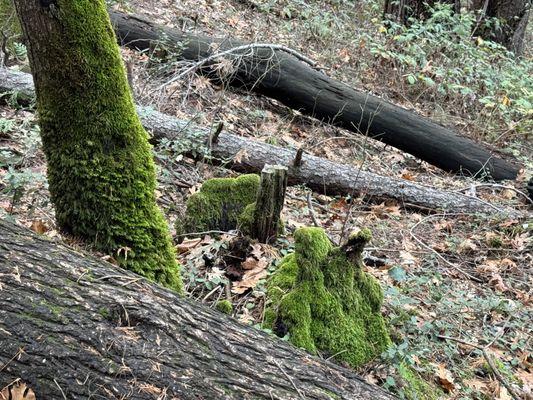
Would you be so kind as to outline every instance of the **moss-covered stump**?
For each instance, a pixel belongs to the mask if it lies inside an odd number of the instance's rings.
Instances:
[[[62,0],[52,1],[16,0],[15,5],[29,49],[28,54],[34,78],[43,147],[48,166],[48,177],[51,199],[55,207],[57,221],[62,230],[81,238],[117,259],[120,265],[171,288],[181,290],[179,270],[167,224],[156,204],[155,194],[156,182],[152,150],[136,112],[119,50],[106,8],[104,0]]]
[[[253,204],[256,200],[260,179],[258,175],[252,174],[247,175],[242,175],[236,178],[214,178],[205,181],[198,192],[188,198],[186,214],[182,226],[176,226],[176,230],[183,233],[200,232],[204,232],[212,230],[218,230],[227,231],[236,229],[239,223],[239,218],[248,205],[248,214],[253,215]],[[248,226],[249,222],[245,224]]]
[[[351,236],[343,247],[333,247],[324,231],[319,228],[301,228],[295,232],[295,253],[286,256],[267,284],[269,304],[265,313],[265,326],[281,336],[289,334],[289,340],[295,345],[314,353],[319,350],[354,367],[361,366],[380,354],[389,346],[390,340],[384,320],[380,312],[383,296],[379,283],[374,278],[363,271],[362,249],[372,236],[367,228]]]

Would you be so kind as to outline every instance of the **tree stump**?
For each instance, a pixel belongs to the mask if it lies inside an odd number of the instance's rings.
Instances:
[[[253,220],[251,232],[252,237],[263,243],[267,243],[272,241],[276,238],[279,231],[280,223],[280,217],[284,202],[288,179],[288,171],[287,167],[276,165],[270,165],[266,164],[261,173],[261,180],[253,215]]]

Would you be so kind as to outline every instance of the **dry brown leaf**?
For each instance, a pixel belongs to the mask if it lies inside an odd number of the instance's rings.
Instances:
[[[381,203],[381,204],[373,206],[371,206],[371,210],[374,215],[381,219],[389,218],[391,216],[401,216],[401,214],[400,207],[396,205],[386,205],[385,203]]]
[[[243,149],[240,149],[234,157],[234,162],[237,163],[241,163],[243,159],[247,159],[248,157],[248,155],[246,149],[242,148]]]
[[[199,245],[202,241],[202,238],[195,238],[197,239],[193,239],[185,240],[181,243],[176,246],[178,253],[184,253],[188,252],[192,249]]]
[[[19,382],[12,386],[4,388],[0,393],[0,400],[5,400],[9,399],[14,400],[36,400],[35,394],[32,389],[28,387],[24,382]]]
[[[252,257],[249,257],[241,264],[242,268],[246,270],[242,277],[241,281],[234,282],[231,291],[236,294],[243,294],[247,290],[256,286],[259,281],[267,276],[266,268],[268,264],[264,259],[258,260]]]
[[[458,248],[458,252],[462,254],[475,252],[478,248],[476,244],[469,239],[466,239],[459,244]]]
[[[502,277],[498,274],[493,274],[490,280],[489,281],[489,285],[493,286],[496,291],[503,292],[509,291],[509,289],[505,284]]]
[[[448,393],[452,392],[455,388],[455,385],[453,377],[450,371],[442,364],[438,364],[436,365],[437,369],[436,371],[437,377],[437,379],[442,388]]]
[[[259,260],[254,257],[248,257],[245,261],[241,263],[241,267],[245,270],[263,269],[266,268],[267,264],[266,260],[264,258],[260,258]]]
[[[43,234],[48,231],[48,227],[46,226],[42,220],[37,220],[33,221],[30,228],[35,232],[39,234]]]
[[[257,243],[252,245],[251,244],[252,249],[251,254],[253,256],[257,259],[260,260],[263,256],[263,249],[261,245],[262,244]]]
[[[401,252],[400,250],[400,256],[402,260],[401,263],[403,265],[417,265],[418,263],[418,259],[413,255],[410,252],[402,250]]]
[[[416,177],[416,175],[412,173],[413,172],[407,170],[403,170],[401,174],[401,178],[405,180],[414,181]]]

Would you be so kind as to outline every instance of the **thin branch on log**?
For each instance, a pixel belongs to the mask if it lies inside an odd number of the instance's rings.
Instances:
[[[38,399],[53,399],[124,398],[140,400],[159,398],[200,399],[324,399],[393,399],[391,395],[366,382],[352,371],[315,357],[263,332],[241,324],[223,314],[178,296],[174,293],[144,280],[134,281],[138,276],[106,262],[46,239],[16,225],[0,220],[0,367],[0,389],[19,378],[33,390]],[[122,278],[135,283],[121,287]]]
[[[251,43],[249,44],[239,46],[213,54],[198,61],[184,71],[176,75],[168,81],[161,85],[157,90],[161,90],[170,84],[179,80],[197,70],[201,67],[211,62],[224,57],[224,56],[251,57],[254,55],[254,50],[261,49],[270,49],[273,53],[277,50],[283,51],[297,58],[297,59],[306,63],[313,67],[316,67],[316,62],[303,55],[295,50],[282,45],[263,43]],[[251,50],[251,53],[241,53],[245,50]]]
[[[523,214],[513,209],[497,207],[480,199],[460,193],[447,192],[405,180],[384,177],[370,172],[362,171],[358,168],[306,154],[302,154],[302,164],[297,168],[292,167],[295,157],[295,151],[271,145],[229,133],[220,133],[217,143],[212,144],[210,155],[212,160],[222,162],[228,167],[240,172],[259,173],[266,164],[288,166],[289,184],[304,184],[317,192],[329,195],[361,194],[373,201],[392,199],[408,207],[444,210],[449,212],[478,213],[519,217]],[[183,121],[147,108],[138,107],[138,112],[145,128],[153,134],[155,140],[163,139],[180,140],[193,148],[207,145],[211,132],[190,122]],[[17,92],[28,99],[33,97],[32,75],[0,68],[0,91]],[[192,157],[200,157],[196,154],[188,154]]]
[[[114,11],[109,11],[119,42],[133,49],[144,51],[152,49],[157,46],[174,53],[182,59],[202,63],[195,71],[214,80],[236,88],[243,88],[277,100],[291,108],[313,117],[359,134],[365,134],[415,156],[444,170],[483,178],[488,175],[497,180],[515,179],[520,167],[497,156],[483,146],[427,119],[375,96],[355,90],[302,63],[299,58],[282,50],[274,50],[270,47],[264,48],[254,48],[250,57],[240,57],[231,72],[224,77],[213,62],[214,52],[232,51],[236,48],[249,49],[251,44],[239,40],[192,35],[179,30],[164,27],[138,17]]]

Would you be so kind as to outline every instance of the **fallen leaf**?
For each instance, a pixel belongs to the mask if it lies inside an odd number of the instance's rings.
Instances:
[[[39,234],[43,234],[48,231],[48,227],[46,226],[42,220],[36,220],[32,222],[31,226],[31,230]]]
[[[186,253],[190,251],[190,250],[194,248],[201,243],[203,239],[201,238],[195,238],[197,239],[193,239],[185,240],[181,243],[176,246],[178,253]]]
[[[243,294],[247,290],[256,286],[259,281],[267,276],[266,268],[268,264],[264,259],[258,260],[252,257],[249,257],[241,264],[242,268],[246,270],[241,280],[233,283],[231,291],[236,294]]]
[[[509,291],[509,289],[505,284],[502,277],[498,274],[494,274],[490,280],[489,281],[489,285],[493,286],[495,290],[499,291],[500,292],[504,292]]]
[[[241,263],[241,267],[245,270],[263,269],[266,268],[267,264],[266,260],[262,258],[259,259],[259,260],[254,257],[248,257],[245,261]]]
[[[455,389],[455,385],[453,377],[450,371],[442,364],[438,364],[436,373],[437,373],[437,379],[442,388],[448,393],[452,392]]]
[[[0,393],[0,399],[2,400],[6,399],[17,400],[35,400],[36,398],[34,393],[32,389],[28,387],[25,383],[20,382],[12,386],[4,388]]]
[[[248,155],[246,149],[242,148],[235,154],[234,158],[234,162],[238,164],[242,162],[243,159],[247,159],[248,157]]]

